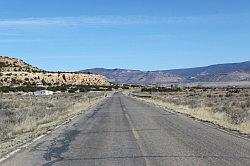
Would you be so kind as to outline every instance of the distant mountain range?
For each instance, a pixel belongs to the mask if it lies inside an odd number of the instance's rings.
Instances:
[[[88,72],[105,76],[112,82],[116,83],[133,84],[158,84],[179,83],[202,82],[217,82],[246,81],[250,81],[250,61],[239,63],[233,63],[219,64],[202,67],[191,68],[181,69],[168,70],[148,71],[133,70],[121,69],[114,69],[96,68],[78,71],[84,73]]]

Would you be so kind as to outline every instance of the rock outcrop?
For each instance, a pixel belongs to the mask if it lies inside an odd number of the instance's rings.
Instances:
[[[13,58],[4,57],[0,57],[0,71],[1,69],[0,78],[0,85],[4,86],[8,86],[13,85],[13,86],[24,85],[60,85],[64,84],[69,85],[109,85],[109,81],[106,77],[99,75],[93,74],[71,73],[58,72],[58,73],[47,72],[45,71],[32,66],[20,60]]]
[[[40,69],[24,62],[25,61],[14,58],[4,57],[0,56],[0,72],[39,72],[44,71]]]

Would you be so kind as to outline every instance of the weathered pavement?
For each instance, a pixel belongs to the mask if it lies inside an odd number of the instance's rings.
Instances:
[[[82,115],[75,119],[69,124],[58,129],[15,155],[0,165],[17,166],[26,166],[43,165],[45,166],[56,165],[60,166],[65,165],[84,165],[88,166],[97,165],[132,165],[136,166],[145,165],[218,165],[230,165],[234,166],[245,165],[250,165],[250,140],[222,131],[187,117],[158,108],[149,105],[124,96],[120,94],[116,94],[97,109],[86,115]]]

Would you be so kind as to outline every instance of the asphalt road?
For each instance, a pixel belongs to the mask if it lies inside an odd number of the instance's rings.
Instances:
[[[116,94],[96,109],[86,115],[82,115],[75,119],[70,123],[56,130],[15,155],[11,158],[0,164],[11,166],[27,166],[42,165],[46,166],[55,165],[62,166],[81,165],[85,166],[104,165],[110,166],[129,165],[135,166],[146,165],[146,166],[153,165],[157,166],[160,165],[216,165],[221,166],[226,165],[239,166],[241,165],[250,166],[250,140],[248,139],[219,130],[215,126],[211,126],[185,116],[161,109],[119,94]]]

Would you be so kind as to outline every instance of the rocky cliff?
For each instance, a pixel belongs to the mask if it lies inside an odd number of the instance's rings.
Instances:
[[[13,58],[4,57],[0,57],[0,85],[5,86],[14,85],[18,86],[19,85],[29,85],[31,84],[36,85],[34,84],[41,85],[60,85],[65,84],[70,85],[68,84],[77,85],[109,85],[109,80],[105,77],[100,75],[92,74],[70,73],[66,73],[60,72],[56,73],[48,72],[45,71],[32,66],[20,60]]]

